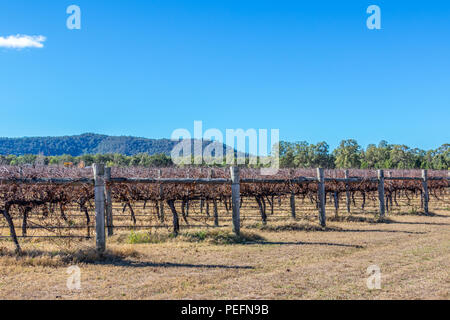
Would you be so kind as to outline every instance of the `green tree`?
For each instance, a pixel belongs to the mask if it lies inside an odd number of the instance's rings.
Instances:
[[[329,145],[325,142],[320,142],[317,144],[311,144],[309,147],[309,167],[313,168],[317,167],[328,168],[334,168],[334,156],[330,154],[329,149]]]
[[[393,145],[391,150],[390,153],[390,158],[391,168],[394,169],[410,169],[414,168],[415,162],[414,156],[410,148],[405,145]]]
[[[150,161],[149,165],[153,167],[168,167],[173,165],[172,159],[168,156],[164,154],[158,154],[150,156]]]
[[[121,167],[129,166],[131,158],[124,155],[116,153],[115,155],[114,153],[114,159],[113,161],[116,166]]]
[[[78,163],[82,161],[84,162],[86,166],[92,166],[92,164],[96,161],[95,156],[88,154],[87,154],[79,157],[78,161],[77,161]]]
[[[361,168],[374,169],[387,169],[392,167],[390,160],[390,152],[393,147],[383,140],[377,146],[373,144],[369,144],[366,149],[361,151]]]
[[[281,141],[279,147],[280,162],[280,166],[284,168],[294,167],[295,166],[294,162],[295,158],[294,143],[286,142]]]
[[[445,144],[436,150],[432,152],[432,157],[431,166],[433,169],[440,170],[450,170],[450,144]]]
[[[350,139],[348,140],[343,140],[337,149],[335,149],[333,153],[335,157],[335,164],[337,168],[360,168],[361,164],[362,155],[361,148],[356,140]]]
[[[308,168],[309,167],[311,162],[310,157],[310,145],[306,141],[302,141],[295,144],[295,158],[294,162],[296,167],[304,168]]]

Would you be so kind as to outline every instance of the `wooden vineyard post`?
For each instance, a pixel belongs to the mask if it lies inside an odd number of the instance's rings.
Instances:
[[[230,168],[231,174],[231,179],[232,183],[231,187],[232,193],[232,213],[233,227],[233,231],[238,237],[240,234],[240,182],[239,167],[232,167]]]
[[[219,227],[219,223],[218,210],[217,200],[215,199],[213,199],[214,218],[214,225],[215,227]]]
[[[213,199],[213,203],[214,217],[214,223],[215,227],[219,227],[219,222],[218,209],[217,200],[215,199]],[[209,179],[215,178],[214,177],[214,173],[213,169],[210,169],[209,175]]]
[[[185,221],[186,219],[189,215],[189,202],[188,198],[185,202],[185,208],[183,208],[184,212],[185,212],[184,217]],[[189,170],[188,172],[187,170],[186,178],[190,178]]]
[[[111,169],[112,168],[109,167],[105,168],[105,196],[106,218],[106,224],[108,232],[108,237],[113,236],[114,233],[113,228],[113,220],[112,203],[111,192],[110,188],[107,184],[107,182],[109,182],[111,178]]]
[[[427,216],[429,213],[429,199],[428,180],[428,171],[426,170],[422,170],[422,178],[423,192],[423,196],[424,212]]]
[[[325,199],[325,188],[324,173],[324,169],[322,168],[318,168],[317,171],[318,185],[319,215],[319,221],[321,226],[324,227],[326,226],[326,212],[325,208],[326,204]]]
[[[105,184],[104,180],[105,168],[103,164],[94,164],[93,168],[95,185],[95,199],[96,237],[96,248],[98,252],[104,252],[106,248],[105,225]]]
[[[292,219],[295,219],[296,217],[295,199],[295,195],[294,191],[291,192],[290,201],[291,215]],[[291,168],[290,173],[291,178],[295,178],[293,177],[294,173],[293,170]]]
[[[350,213],[351,213],[351,206],[350,189],[349,183],[350,182],[346,181],[346,200],[347,212]],[[349,170],[345,170],[345,179],[349,179]]]
[[[200,214],[203,214],[204,203],[204,199],[202,197],[200,200]],[[203,168],[200,168],[200,177],[202,177],[203,172]]]
[[[163,186],[161,183],[159,186],[159,197],[160,199],[159,204],[160,208],[159,209],[160,215],[160,219],[161,223],[164,223],[165,221],[164,209],[163,192]],[[161,179],[162,175],[162,171],[160,170],[158,170],[158,179]]]
[[[385,211],[388,215],[391,210],[392,212],[392,207],[391,194],[389,191],[386,195],[386,191],[385,194]],[[392,177],[391,172],[392,171],[389,171],[385,172],[385,177],[389,177],[388,178]]]
[[[383,218],[384,218],[385,214],[385,199],[384,180],[384,170],[378,170],[378,189],[379,199],[380,217]]]
[[[296,215],[295,198],[295,194],[296,193],[292,192],[290,198],[291,215],[292,219],[296,219]]]

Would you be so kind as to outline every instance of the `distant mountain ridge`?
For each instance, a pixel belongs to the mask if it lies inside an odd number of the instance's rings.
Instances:
[[[158,154],[164,154],[169,155],[173,148],[179,142],[166,139],[154,139],[126,136],[112,136],[90,133],[79,135],[55,137],[34,137],[12,138],[0,138],[0,155],[13,155],[38,154],[42,153],[46,156],[58,156],[66,154],[73,156],[78,156],[86,154],[99,154],[118,153],[129,156],[141,153],[147,153],[151,155]],[[212,143],[204,141],[203,146]],[[224,153],[227,148],[224,144]]]

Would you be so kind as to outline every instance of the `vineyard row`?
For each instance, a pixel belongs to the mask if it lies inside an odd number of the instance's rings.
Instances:
[[[20,248],[13,223],[15,215],[23,218],[23,231],[27,229],[27,217],[39,207],[46,216],[49,207],[59,206],[61,216],[65,221],[65,207],[76,204],[86,216],[89,225],[88,206],[95,207],[95,224],[97,249],[104,252],[106,245],[105,228],[111,236],[113,232],[113,224],[112,203],[121,203],[130,210],[132,216],[135,220],[132,204],[139,201],[154,203],[159,217],[164,221],[164,204],[168,205],[172,214],[173,233],[177,235],[179,231],[179,216],[174,202],[178,200],[182,201],[181,212],[182,218],[186,220],[185,208],[194,200],[212,202],[215,213],[219,200],[232,214],[232,224],[234,233],[239,236],[241,227],[240,210],[244,198],[254,198],[257,202],[263,223],[267,223],[266,200],[273,209],[274,196],[290,196],[292,216],[295,217],[295,196],[307,197],[316,204],[320,226],[326,227],[326,200],[328,193],[337,206],[341,194],[345,194],[348,211],[355,193],[359,192],[365,201],[366,193],[378,193],[379,217],[384,218],[387,206],[399,197],[411,194],[420,194],[423,210],[427,215],[430,195],[438,197],[437,193],[450,187],[450,177],[447,171],[440,172],[423,170],[419,172],[352,170],[281,170],[271,177],[262,176],[258,170],[233,167],[228,172],[224,169],[187,168],[181,169],[138,169],[106,168],[101,164],[94,164],[93,169],[94,176],[86,169],[72,170],[43,167],[37,168],[0,167],[0,200],[3,215],[9,227],[11,237],[20,252]]]

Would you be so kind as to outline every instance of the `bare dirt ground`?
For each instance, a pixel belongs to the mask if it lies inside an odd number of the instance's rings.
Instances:
[[[93,262],[76,264],[81,268],[81,290],[68,290],[67,285],[67,267],[73,264],[64,262],[57,253],[62,245],[47,241],[23,242],[23,249],[42,253],[16,258],[9,253],[13,247],[9,241],[0,241],[0,293],[0,299],[450,299],[450,208],[441,205],[432,209],[434,215],[426,216],[406,211],[389,215],[386,223],[374,223],[373,214],[356,213],[343,221],[330,218],[334,215],[330,209],[328,227],[325,231],[318,228],[316,219],[302,217],[296,221],[288,220],[277,222],[269,220],[268,227],[262,228],[257,224],[243,226],[244,234],[261,238],[257,242],[232,244],[214,243],[210,241],[191,241],[167,239],[157,243],[128,244],[122,239],[129,239],[129,231],[124,231],[108,241],[108,248],[119,257]],[[377,265],[381,270],[381,290],[369,290],[366,285],[367,267]],[[81,247],[94,246],[93,241],[85,241],[75,245]],[[42,252],[55,255],[52,257],[44,256]]]

